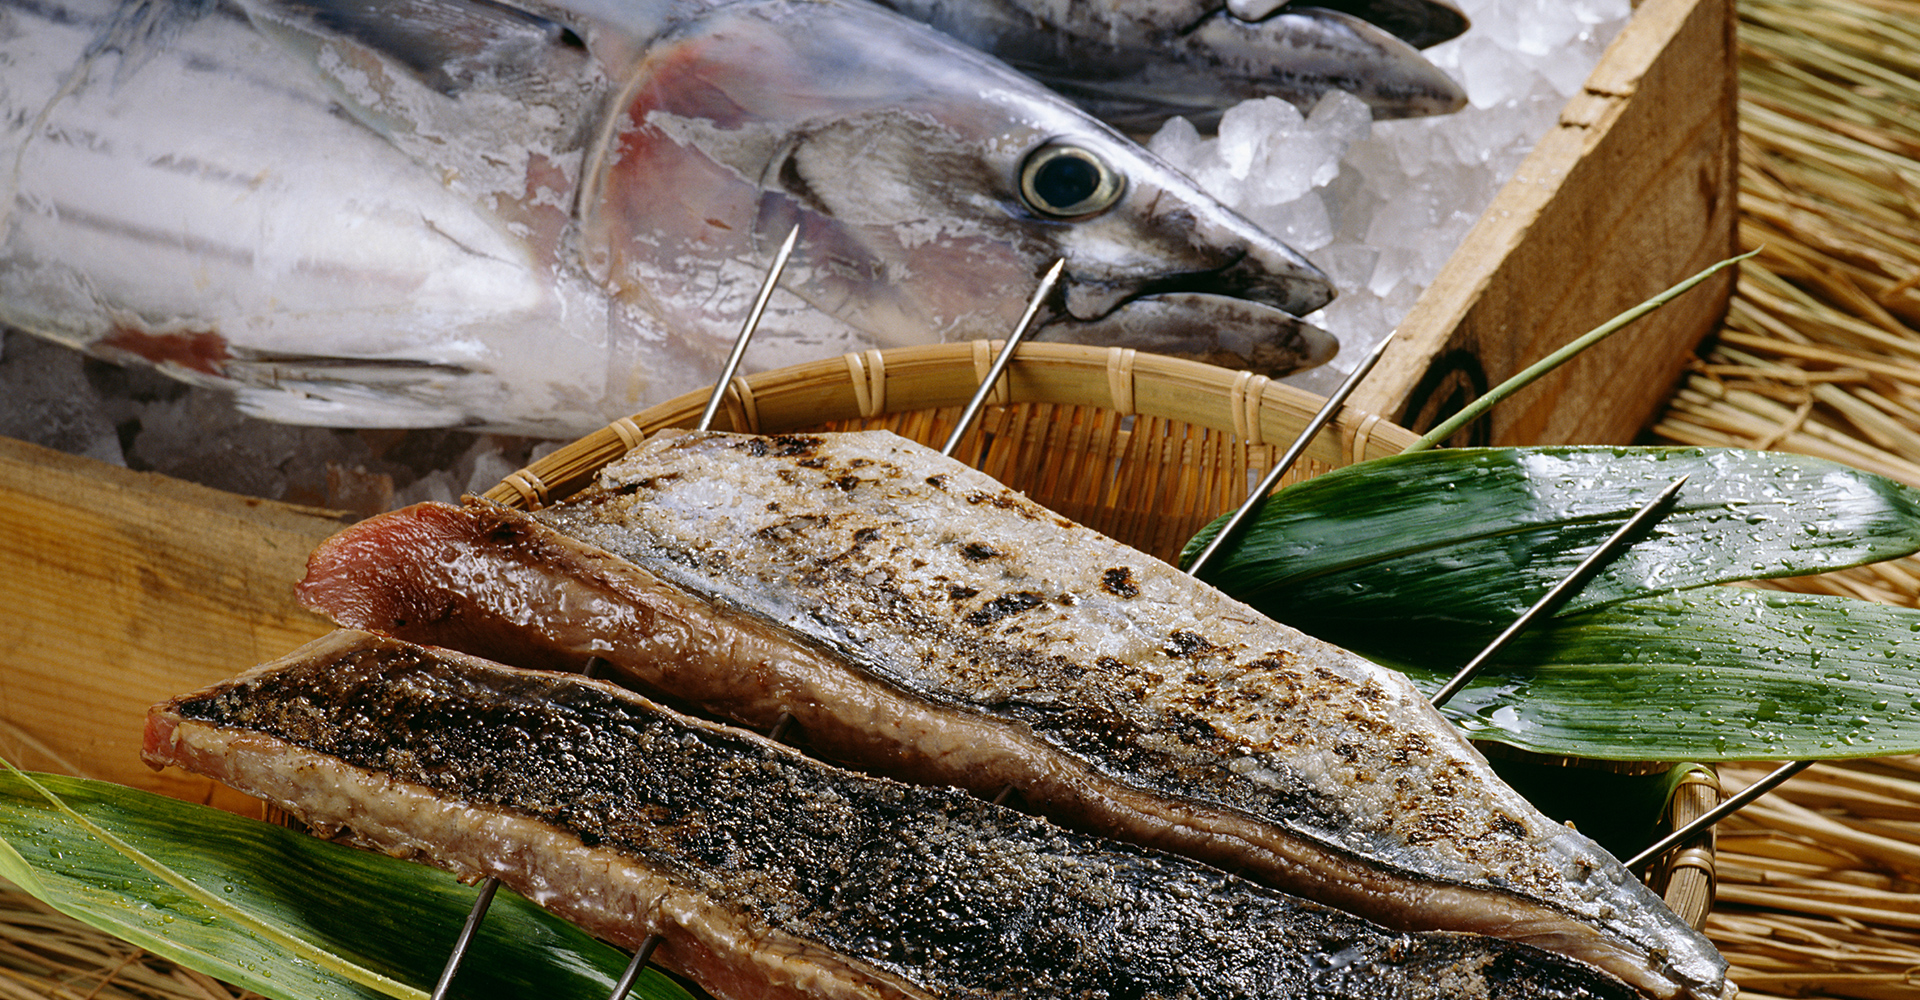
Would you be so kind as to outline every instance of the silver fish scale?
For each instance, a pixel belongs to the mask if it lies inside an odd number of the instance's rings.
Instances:
[[[1163,564],[1048,511],[986,477],[885,433],[767,439],[695,434],[652,443],[603,471],[600,490],[537,516],[563,531],[639,563],[682,587],[752,611],[813,639],[918,697],[1015,720],[1058,748],[1118,780],[1258,816],[1387,867],[1454,882],[1493,883],[1594,917],[1611,916],[1619,884],[1605,855],[1540,815],[1506,787],[1403,677],[1286,628]]]
[[[974,290],[1025,285],[1055,260],[1069,260],[1060,298],[1039,318],[1045,339],[1156,350],[1289,371],[1326,361],[1338,344],[1297,317],[1323,307],[1334,292],[1324,272],[1157,158],[1028,78],[949,37],[860,0],[106,0],[0,0],[0,322],[119,362],[145,362],[188,382],[231,390],[246,413],[279,421],[340,426],[464,426],[570,438],[704,384],[739,328],[777,236],[800,224],[806,233],[758,332],[748,369],[777,368],[855,349],[1000,336],[1018,315],[1019,301]],[[1076,148],[1125,181],[1106,210],[1066,221],[1027,201],[1018,178],[1038,149]]]

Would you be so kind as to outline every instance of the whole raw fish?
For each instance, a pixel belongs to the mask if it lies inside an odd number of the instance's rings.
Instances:
[[[189,381],[234,389],[244,409],[275,420],[348,426],[462,425],[571,436],[712,380],[779,241],[797,225],[800,245],[748,356],[748,368],[772,368],[849,350],[1007,334],[1041,273],[1062,257],[1068,267],[1038,337],[1180,350],[1284,371],[1325,361],[1333,342],[1297,319],[1333,296],[1320,271],[1126,139],[999,62],[862,0],[583,0],[518,6],[484,0],[0,0],[0,170],[0,320],[116,360],[143,359]]]
[[[1455,7],[1425,0],[1352,0],[1308,6],[1265,0],[972,0],[878,0],[883,4],[1006,61],[1123,130],[1149,133],[1177,114],[1205,128],[1216,124],[1221,113],[1244,100],[1274,95],[1308,110],[1330,90],[1343,90],[1365,101],[1378,119],[1447,114],[1466,105],[1465,91],[1392,29],[1428,44],[1459,33],[1467,22]]]
[[[1465,32],[1470,24],[1469,18],[1453,0],[1227,0],[1226,7],[1231,15],[1247,21],[1258,21],[1281,8],[1306,10],[1317,8],[1341,11],[1361,18],[1386,30],[1417,48],[1425,48],[1454,38]]]

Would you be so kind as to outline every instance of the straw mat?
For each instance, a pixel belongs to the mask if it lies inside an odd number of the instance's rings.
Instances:
[[[1741,239],[1764,250],[1744,267],[1724,331],[1702,353],[1649,433],[1649,441],[1782,450],[1828,457],[1920,485],[1920,223],[1920,0],[1741,0]],[[1718,901],[1705,929],[1728,956],[1745,1000],[1810,996],[1892,1000],[1920,996],[1920,759],[1883,759],[1818,765],[1720,827]],[[143,1000],[218,999],[244,995],[97,934],[0,884],[0,999],[46,997]],[[1910,559],[1840,574],[1768,585],[1920,606],[1920,561]],[[1759,765],[1722,770],[1729,793],[1765,771]]]
[[[1740,237],[1744,249],[1762,248],[1743,268],[1723,331],[1702,353],[1649,434],[1657,442],[1770,449],[1822,456],[1920,486],[1920,196],[1920,4],[1910,0],[1739,0],[1741,57]],[[1892,1000],[1920,995],[1920,763],[1909,758],[1817,765],[1719,827],[1718,902],[1705,928],[1730,960],[1744,998],[1816,996]],[[1768,584],[1782,589],[1843,595],[1910,606],[1920,605],[1920,562],[1911,558],[1841,573]],[[1722,770],[1729,793],[1765,772],[1759,767]]]

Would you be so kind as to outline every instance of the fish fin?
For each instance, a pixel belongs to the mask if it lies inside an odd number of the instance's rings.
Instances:
[[[529,84],[537,85],[554,77],[556,68],[568,75],[585,59],[586,45],[580,33],[566,24],[493,0],[243,0],[250,14],[261,29],[285,37],[286,30],[349,41],[405,69],[424,85],[446,96],[474,89],[514,92]]]

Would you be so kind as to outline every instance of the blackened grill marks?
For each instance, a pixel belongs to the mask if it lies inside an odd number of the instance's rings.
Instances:
[[[1028,520],[1058,520],[1058,516],[1034,503],[1008,490],[993,491],[976,490],[968,493],[964,499],[971,505],[982,505],[1014,513]]]
[[[1004,619],[1046,604],[1045,598],[1028,590],[992,598],[976,610],[966,615],[963,620],[968,626],[983,627],[997,623]]]
[[[1175,630],[1169,634],[1167,642],[1163,648],[1168,655],[1178,658],[1189,659],[1203,656],[1220,651],[1220,648],[1199,634],[1188,630]]]
[[[760,528],[756,534],[768,541],[779,541],[787,537],[806,534],[822,527],[827,523],[826,519],[817,515],[803,515],[794,516]]]
[[[657,492],[660,488],[680,479],[682,474],[677,472],[668,472],[660,475],[621,484],[616,493],[623,495],[633,495],[642,492]]]
[[[767,437],[742,437],[735,446],[748,456],[757,458],[769,456],[788,458],[804,458],[813,455],[823,443],[823,438],[807,435],[776,435]]]
[[[812,457],[823,443],[823,439],[817,436],[797,435],[777,435],[772,438],[773,449],[772,454],[781,457]]]
[[[1118,597],[1130,599],[1138,596],[1140,591],[1133,579],[1131,570],[1126,567],[1112,567],[1102,573],[1101,584],[1103,589]]]
[[[975,541],[964,544],[960,549],[960,553],[967,561],[977,563],[987,561],[1001,554],[987,544]]]
[[[526,817],[665,877],[664,890],[701,899],[700,919],[731,920],[718,939],[777,949],[792,961],[832,963],[901,978],[932,996],[1181,996],[1204,1000],[1249,997],[1404,1000],[1433,996],[1432,981],[1464,976],[1484,980],[1489,1000],[1632,1000],[1629,989],[1565,959],[1477,936],[1386,932],[1355,918],[1264,889],[1186,860],[1074,834],[950,790],[917,788],[849,775],[738,731],[692,722],[602,684],[558,675],[525,673],[364,636],[365,645],[342,656],[301,656],[155,710],[156,723],[170,711],[220,732],[257,732],[466,806],[475,821],[498,814]],[[341,801],[322,767],[285,804],[329,829],[378,813],[382,801]],[[606,887],[581,881],[581,867],[531,844],[519,856],[546,897],[564,909],[575,895],[594,896]],[[149,761],[164,762],[181,747],[149,728]],[[435,834],[459,838],[462,832],[440,827],[409,843],[436,857]],[[587,861],[588,878],[619,880],[625,868]],[[722,956],[757,977],[745,954]]]

